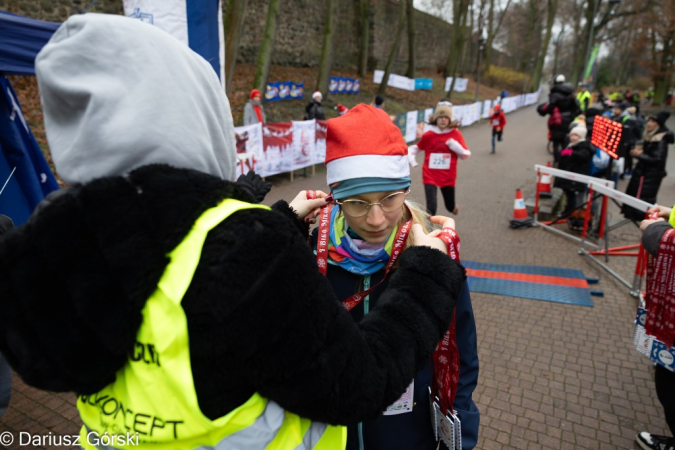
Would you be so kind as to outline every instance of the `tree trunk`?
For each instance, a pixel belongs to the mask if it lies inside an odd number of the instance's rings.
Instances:
[[[415,51],[415,29],[414,25],[415,17],[415,9],[413,4],[413,0],[406,0],[407,10],[408,38],[408,64],[407,77],[414,79],[416,70]]]
[[[334,25],[335,7],[334,9],[335,0],[327,0],[326,5],[327,10],[326,15],[325,26],[323,36],[323,44],[318,76],[317,81],[316,90],[321,91],[325,99],[328,95],[329,76],[331,68],[333,43],[334,29]]]
[[[485,57],[483,69],[486,73],[489,71],[491,63],[492,49],[492,45],[496,36],[497,36],[503,20],[511,3],[511,0],[508,0],[506,5],[500,17],[496,27],[495,26],[493,30],[494,8],[494,0],[490,0],[490,9],[488,23],[488,33],[486,46],[485,53]]]
[[[231,86],[235,67],[239,44],[239,40],[247,6],[248,0],[228,0],[227,10],[224,27],[225,41],[225,66],[226,80],[225,84],[226,90],[226,94],[229,96],[231,92]]]
[[[271,61],[271,57],[275,39],[279,6],[279,0],[269,0],[269,4],[267,14],[265,27],[261,44],[259,49],[256,67],[256,72],[254,80],[254,88],[258,89],[264,97]]]
[[[463,45],[464,35],[463,30],[466,23],[466,17],[468,12],[469,0],[455,0],[453,10],[453,21],[451,43],[450,51],[446,65],[445,76],[451,76],[453,79],[449,90],[446,96],[451,97],[455,82],[461,55],[461,50]]]
[[[469,27],[463,27],[464,34],[461,58],[458,71],[459,72],[458,76],[461,78],[464,78],[467,67],[467,59],[470,59],[471,48],[473,39],[474,19],[474,4],[473,0],[469,0],[469,4],[468,15],[470,19]]]
[[[377,91],[377,95],[384,96],[394,59],[398,51],[405,23],[406,7],[407,3],[406,0],[399,0],[399,15],[395,38],[393,45],[388,57],[384,72],[383,78]]]
[[[365,78],[368,64],[368,54],[370,35],[370,0],[359,0],[359,26],[360,30],[359,53],[359,64],[358,73],[361,78]]]
[[[538,58],[532,78],[532,83],[531,87],[533,92],[539,87],[541,80],[541,76],[547,53],[549,44],[551,39],[552,29],[555,19],[556,9],[557,11],[558,0],[548,0],[548,11],[547,18],[546,33],[540,49]]]
[[[538,19],[537,8],[537,4],[536,0],[528,0],[527,9],[527,27],[522,55],[518,66],[520,72],[527,72],[528,68],[529,60],[532,56],[532,45]]]

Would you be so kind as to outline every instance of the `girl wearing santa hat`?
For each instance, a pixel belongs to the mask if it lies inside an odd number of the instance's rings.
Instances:
[[[373,313],[383,309],[396,310],[406,321],[400,340],[384,342],[382,349],[368,354],[385,366],[394,363],[402,369],[415,365],[418,371],[413,380],[395,372],[363,381],[373,389],[363,399],[364,403],[381,397],[384,386],[399,386],[396,396],[387,398],[387,407],[379,418],[350,424],[347,436],[347,450],[371,450],[396,448],[437,450],[436,423],[432,419],[430,397],[439,396],[439,409],[454,415],[461,424],[462,448],[471,450],[476,444],[480,414],[471,397],[477,383],[478,363],[475,325],[468,286],[465,280],[457,295],[454,317],[446,328],[432,330],[421,311],[411,311],[398,297],[409,291],[424,292],[432,301],[438,293],[437,289],[453,276],[453,266],[459,263],[459,239],[454,230],[454,219],[440,216],[431,217],[409,200],[411,182],[407,146],[399,130],[383,111],[368,105],[357,105],[347,114],[328,121],[326,148],[327,181],[335,202],[322,210],[312,240],[319,270],[325,274],[337,296],[356,322],[363,326],[368,322],[377,323]],[[411,350],[430,340],[439,344],[434,351],[413,358]],[[404,261],[415,265],[421,273],[412,275],[401,271]],[[389,348],[397,348],[400,352],[393,361],[384,356]],[[360,417],[359,411],[364,405],[354,404],[355,417]],[[431,231],[433,224],[441,225],[443,230]],[[432,249],[423,246],[439,243],[443,244]]]
[[[454,214],[458,214],[458,208],[455,199],[455,186],[457,175],[457,163],[458,159],[466,160],[471,154],[459,129],[459,122],[453,121],[452,103],[443,101],[438,103],[429,122],[430,128],[422,137],[416,146],[412,148],[412,154],[416,153],[418,149],[425,152],[425,156],[423,168],[423,181],[425,188],[426,203],[427,209],[431,215],[435,215],[437,208],[437,188],[440,188],[445,203],[446,209]]]

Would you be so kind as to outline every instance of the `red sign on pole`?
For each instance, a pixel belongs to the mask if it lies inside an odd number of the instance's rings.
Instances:
[[[622,128],[622,124],[611,120],[601,116],[595,116],[593,127],[591,143],[607,153],[614,159],[618,159],[617,149],[621,139]]]

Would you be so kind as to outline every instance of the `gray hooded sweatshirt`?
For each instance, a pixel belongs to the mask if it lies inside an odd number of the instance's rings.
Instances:
[[[43,107],[46,133],[55,166],[62,179],[68,184],[83,183],[99,177],[122,175],[147,164],[162,163],[179,168],[193,169],[232,181],[235,175],[236,155],[233,123],[229,102],[214,70],[203,58],[168,33],[152,25],[122,16],[95,14],[73,15],[66,20],[36,58],[36,72]]]

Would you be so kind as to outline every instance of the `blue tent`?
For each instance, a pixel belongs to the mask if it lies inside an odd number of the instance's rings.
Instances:
[[[9,74],[22,75],[31,75],[35,74],[34,61],[36,56],[60,24],[35,20],[0,11],[0,87],[3,91],[0,95],[0,192],[0,213],[9,216],[17,225],[25,222],[37,204],[49,193],[59,187],[26,121],[14,90],[5,75]]]

